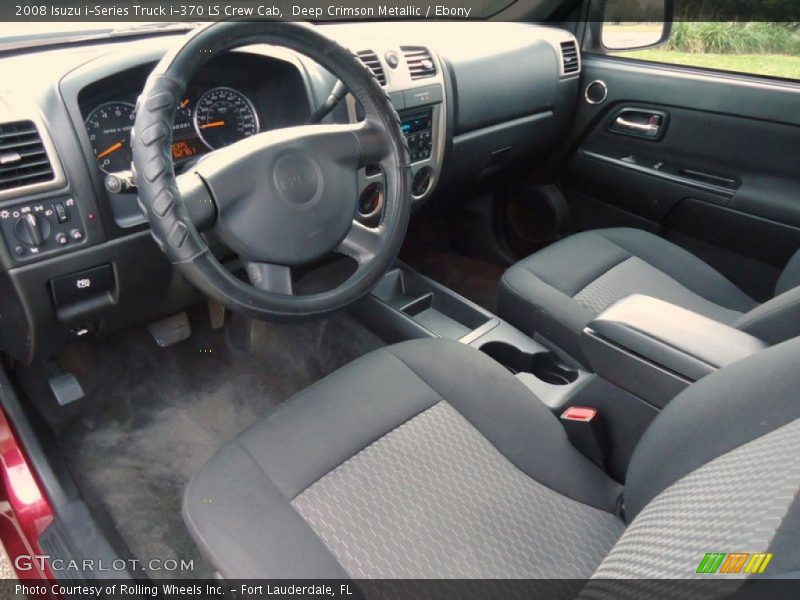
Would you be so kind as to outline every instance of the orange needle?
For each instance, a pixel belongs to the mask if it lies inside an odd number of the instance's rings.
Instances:
[[[189,102],[189,98],[187,98],[180,104],[179,108],[184,108]]]
[[[124,143],[120,142],[117,142],[102,152],[98,154],[96,158],[100,159],[122,148]]]
[[[200,127],[201,129],[217,127],[220,127],[225,125],[225,121],[223,120],[218,120],[220,121],[216,121],[205,124]]]

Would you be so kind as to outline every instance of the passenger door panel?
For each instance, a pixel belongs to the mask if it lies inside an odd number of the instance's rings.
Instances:
[[[602,104],[592,104],[582,97],[571,133],[569,160],[561,183],[566,189],[647,220],[656,229],[683,234],[781,268],[800,245],[800,165],[796,150],[800,145],[800,85],[611,58],[586,55],[583,64],[583,90],[590,82],[604,81],[609,96]],[[638,135],[624,128],[647,131],[647,113],[661,118],[657,135]]]

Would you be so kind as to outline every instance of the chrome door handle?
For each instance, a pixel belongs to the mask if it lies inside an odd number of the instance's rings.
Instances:
[[[611,120],[608,129],[614,133],[658,141],[664,134],[668,120],[668,114],[657,110],[652,110],[645,108],[631,108],[621,109]]]
[[[643,132],[656,132],[660,129],[660,125],[649,123],[638,123],[624,118],[621,116],[616,119],[615,124],[617,126]]]

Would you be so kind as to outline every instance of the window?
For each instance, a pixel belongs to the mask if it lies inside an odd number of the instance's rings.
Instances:
[[[800,80],[800,25],[796,22],[687,21],[675,22],[668,42],[659,48],[634,51],[617,51],[610,49],[610,54],[643,60],[790,79]],[[636,35],[637,24],[605,23],[603,36],[604,42],[608,31],[609,39],[622,39]]]

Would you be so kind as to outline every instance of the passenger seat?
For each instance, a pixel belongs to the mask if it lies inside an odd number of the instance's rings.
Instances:
[[[800,250],[793,256],[781,275],[772,299],[762,304],[756,302],[708,264],[676,245],[651,233],[631,228],[615,228],[582,232],[555,243],[510,267],[501,279],[498,315],[529,335],[539,334],[588,366],[579,346],[580,333],[594,317],[615,302],[632,294],[642,294],[669,302],[744,331],[773,344],[800,336]]]

